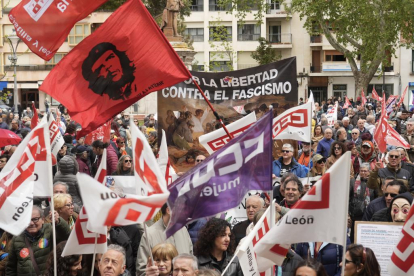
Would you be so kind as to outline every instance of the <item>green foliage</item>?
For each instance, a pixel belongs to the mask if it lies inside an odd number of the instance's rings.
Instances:
[[[210,59],[209,70],[214,72],[215,71],[230,71],[234,70],[233,63],[237,54],[234,50],[232,44],[232,37],[227,27],[223,25],[220,18],[217,18],[217,20],[213,22],[210,22],[209,33],[210,37],[209,42],[210,46],[213,51],[210,52]],[[228,60],[224,62],[223,60]]]
[[[265,39],[265,38],[261,37],[258,39],[259,45],[256,49],[256,51],[251,54],[251,57],[257,61],[260,65],[263,65],[271,63],[279,60],[282,58],[281,55],[277,55],[276,51],[273,47],[272,49],[270,42]]]

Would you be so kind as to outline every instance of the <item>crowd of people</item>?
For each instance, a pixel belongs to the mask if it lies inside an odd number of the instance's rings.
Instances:
[[[226,220],[215,218],[201,219],[188,225],[167,239],[165,231],[171,217],[171,209],[165,204],[154,218],[146,222],[147,232],[142,224],[108,227],[108,251],[104,254],[96,254],[94,265],[91,254],[60,256],[83,205],[76,176],[79,171],[94,177],[102,159],[103,150],[107,149],[107,176],[133,175],[133,161],[131,134],[129,130],[131,119],[146,137],[155,155],[158,153],[158,124],[154,115],[148,115],[142,123],[125,111],[114,118],[111,128],[110,142],[105,143],[97,139],[86,145],[85,138],[75,139],[80,126],[72,120],[64,107],[59,110],[50,109],[50,116],[55,116],[65,141],[56,157],[58,163],[54,168],[53,188],[55,231],[52,231],[52,215],[48,201],[43,198],[35,198],[30,224],[20,236],[14,236],[1,230],[0,249],[0,275],[54,275],[53,250],[57,258],[57,275],[90,275],[91,271],[96,275],[136,275],[140,276],[199,275],[218,276],[227,268],[225,276],[243,276],[239,260],[233,257],[236,249],[264,213],[271,201],[266,193],[251,196],[246,199],[246,219],[232,227]],[[354,221],[404,222],[413,201],[414,183],[414,146],[414,119],[407,110],[395,106],[390,116],[390,123],[412,146],[408,150],[402,147],[388,146],[388,153],[380,153],[372,137],[379,117],[378,103],[369,98],[365,106],[358,100],[345,110],[341,99],[332,98],[325,103],[317,104],[313,120],[312,142],[283,143],[280,156],[272,162],[272,171],[275,182],[273,190],[277,220],[283,216],[311,189],[315,178],[320,177],[347,151],[351,151],[351,162],[349,190],[348,243],[344,263],[342,263],[343,246],[319,241],[292,245],[282,265],[274,267],[276,275],[292,276],[315,275],[339,276],[344,266],[345,276],[363,275],[380,276],[380,267],[373,251],[361,245],[353,244]],[[176,144],[185,143],[176,139],[186,137],[184,124],[195,129],[194,133],[202,133],[206,126],[203,122],[207,111],[198,110],[191,121],[194,125],[188,125],[188,112],[183,113],[183,123],[177,124],[181,117],[171,114],[169,140]],[[30,122],[33,112],[27,107],[20,120],[18,115],[4,114],[0,126],[11,130],[24,138],[30,131]],[[0,157],[0,171],[5,166],[17,145],[11,145],[4,148]],[[338,119],[333,126],[328,126],[326,114],[338,102]],[[107,186],[120,195],[124,192],[108,177]],[[207,156],[199,155],[194,157],[191,163],[195,166],[204,161]],[[57,246],[53,249],[53,232],[56,236]]]

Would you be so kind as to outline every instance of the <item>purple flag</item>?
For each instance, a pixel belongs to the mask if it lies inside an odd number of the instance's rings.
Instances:
[[[172,212],[171,219],[166,231],[167,237],[172,235],[188,223],[204,217],[212,216],[238,206],[247,192],[251,190],[260,190],[267,191],[272,189],[271,177],[272,157],[272,140],[271,136],[272,112],[268,112],[263,117],[242,134],[233,139],[227,144],[177,180],[169,188],[170,194],[168,202]]]

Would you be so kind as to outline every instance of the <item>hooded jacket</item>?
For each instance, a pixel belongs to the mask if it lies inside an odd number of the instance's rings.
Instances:
[[[75,158],[76,157],[66,155],[60,160],[58,164],[59,170],[56,174],[53,181],[54,183],[58,182],[62,182],[66,183],[69,187],[68,193],[72,196],[72,201],[79,206],[83,206],[82,201],[80,194],[80,191],[77,180],[76,175],[79,171],[79,167],[78,163]]]
[[[397,196],[392,199],[392,200],[389,207],[380,210],[373,215],[371,221],[391,222],[393,222],[392,216],[391,215],[391,211],[393,203],[396,199],[401,198],[406,199],[410,204],[411,205],[413,201],[413,199],[412,195],[408,192],[397,195]]]

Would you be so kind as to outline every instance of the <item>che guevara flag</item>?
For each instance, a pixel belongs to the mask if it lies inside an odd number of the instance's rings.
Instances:
[[[71,30],[76,23],[90,14],[97,8],[108,0],[78,0],[74,1],[70,0],[22,0],[19,4],[10,11],[9,16],[10,21],[14,26],[16,33],[20,38],[30,49],[34,53],[45,60],[50,60],[66,39]]]
[[[82,125],[82,130],[77,136],[83,136],[96,129],[117,114],[151,92],[165,88],[188,79],[191,75],[145,7],[140,0],[129,0],[112,14],[101,27],[83,41],[61,60],[49,74],[43,83],[40,89],[50,95],[65,106],[73,119]]]

